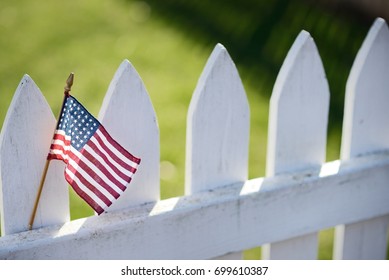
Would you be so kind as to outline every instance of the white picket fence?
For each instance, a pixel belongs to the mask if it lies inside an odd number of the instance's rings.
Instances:
[[[342,143],[340,160],[325,163],[327,126],[330,93],[322,63],[316,46],[309,33],[302,31],[291,48],[283,64],[274,87],[270,105],[267,164],[267,177],[248,180],[248,155],[250,116],[247,98],[236,68],[225,48],[218,44],[209,59],[195,89],[188,113],[187,130],[185,196],[159,200],[159,133],[156,116],[143,82],[132,65],[126,59],[120,66],[111,83],[98,117],[115,139],[142,158],[142,165],[128,189],[107,214],[69,221],[68,188],[63,175],[64,165],[60,162],[52,162],[38,209],[33,231],[27,231],[29,220],[55,123],[55,119],[41,92],[29,76],[24,76],[17,89],[3,125],[0,141],[0,183],[1,222],[0,259],[187,259],[240,258],[243,250],[263,245],[263,258],[280,259],[316,259],[318,249],[318,231],[336,226],[334,255],[335,259],[382,259],[386,257],[389,217],[389,31],[384,19],[377,19],[368,34],[355,60],[347,83]]]

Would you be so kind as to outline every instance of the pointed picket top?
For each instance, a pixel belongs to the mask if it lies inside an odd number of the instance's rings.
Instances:
[[[384,19],[378,18],[371,27],[355,59],[347,81],[341,149],[341,159],[346,160],[364,154],[389,149],[389,128],[387,124],[389,119],[389,80],[388,76],[389,68],[389,29]],[[334,259],[385,259],[387,238],[387,223],[389,215],[380,217],[352,224],[337,226],[335,230],[334,253]]]
[[[127,189],[108,209],[110,211],[122,209],[145,202],[158,201],[160,196],[159,169],[160,152],[159,149],[159,132],[156,115],[146,89],[138,73],[128,60],[124,60],[119,67],[114,76],[111,82],[103,102],[99,115],[100,120],[112,137],[126,149],[134,155],[141,158],[141,163],[137,171]]]
[[[270,103],[267,160],[267,176],[272,176],[280,173],[296,171],[300,169],[317,168],[325,161],[328,114],[329,106],[329,89],[321,59],[313,39],[307,31],[301,31],[286,57],[275,83]],[[311,233],[306,235],[263,246],[262,255],[264,259],[315,259],[317,254],[317,233]]]
[[[389,148],[389,128],[387,124],[389,117],[389,80],[388,76],[389,68],[389,29],[384,19],[378,18],[374,23],[364,41],[357,55],[353,65],[347,82],[341,152],[341,159],[348,159],[362,154]]]
[[[284,172],[289,172],[311,167],[317,167],[324,162],[326,150],[326,139],[329,103],[329,89],[321,59],[315,44],[309,33],[305,31],[301,31],[290,50],[282,66],[274,86],[270,104],[267,161],[267,175],[272,176]]]
[[[30,217],[32,212],[40,181],[56,122],[51,110],[36,84],[29,76],[25,75],[20,82],[7,113],[3,126],[0,138],[0,197],[2,234],[6,235],[27,230]],[[52,162],[49,168],[36,216],[33,228],[49,225],[64,223],[70,219],[68,191],[67,184],[64,178],[64,165],[59,162]],[[62,96],[58,96],[59,103]]]
[[[188,194],[211,189],[229,184],[246,180],[248,173],[248,154],[250,115],[247,97],[235,65],[227,51],[222,45],[218,44],[213,51],[205,67],[195,90],[189,107],[187,119],[186,166],[186,193]]]

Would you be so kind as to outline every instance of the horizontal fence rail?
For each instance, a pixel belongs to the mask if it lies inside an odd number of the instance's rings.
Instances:
[[[259,178],[216,189],[211,192],[200,192],[189,196],[169,199],[147,204],[140,207],[106,214],[99,217],[92,217],[68,222],[64,224],[6,236],[0,239],[0,258],[13,259],[23,258],[34,259],[204,259],[273,242],[314,232],[343,223],[352,223],[389,214],[389,189],[386,183],[389,179],[389,153],[380,153],[357,158],[343,164],[337,161],[324,164],[320,170],[310,170],[267,178]],[[360,207],[369,204],[368,208]]]
[[[33,229],[28,231],[28,224],[55,123],[55,119],[43,95],[32,79],[26,74],[20,82],[6,116],[0,136],[0,208],[1,220],[0,259],[241,259],[243,250],[263,246],[262,257],[268,259],[316,259],[318,250],[318,232],[335,226],[334,259],[385,259],[389,225],[389,88],[389,30],[385,20],[378,18],[372,26],[355,60],[347,82],[341,153],[340,160],[325,163],[328,116],[330,93],[323,65],[313,38],[304,30],[298,35],[282,66],[273,89],[270,105],[266,177],[248,179],[248,161],[250,122],[250,111],[245,91],[234,62],[221,44],[217,45],[209,58],[195,90],[188,110],[186,138],[185,196],[160,200],[160,176],[159,171],[160,149],[157,117],[145,86],[135,69],[128,60],[124,60],[113,77],[99,114],[99,120],[123,147],[136,153],[142,160],[142,166],[125,192],[104,215],[70,221],[68,188],[63,176],[63,165],[56,161],[50,165]]]

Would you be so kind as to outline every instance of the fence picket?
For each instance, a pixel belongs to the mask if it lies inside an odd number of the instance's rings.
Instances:
[[[350,224],[337,226],[335,232],[334,259],[367,259],[369,260],[374,259],[381,260],[386,258],[386,248],[389,219],[389,215],[386,215],[364,221]]]
[[[110,207],[108,211],[123,209],[128,207],[146,202],[156,201],[160,199],[159,166],[160,153],[159,150],[159,132],[156,115],[147,91],[138,73],[128,60],[124,60],[119,67],[114,76],[110,84],[99,113],[99,118],[101,122],[112,136],[115,139],[125,148],[136,156],[141,157],[141,163],[136,174],[127,189],[117,201]]]
[[[188,113],[187,122],[186,168],[186,194],[190,194],[213,189],[222,186],[247,180],[248,172],[248,153],[250,116],[249,107],[245,91],[236,68],[226,49],[219,43],[213,51],[201,75],[191,101]],[[241,253],[232,253],[222,258],[241,258]]]
[[[321,60],[314,41],[308,32],[302,31],[297,37],[284,62],[275,83],[270,103],[267,160],[267,176],[272,176],[287,172],[291,172],[309,168],[319,168],[325,159],[327,126],[329,102],[329,89]],[[263,247],[263,258],[300,259],[311,259],[317,257],[317,232],[272,244],[268,244]],[[293,208],[289,214],[293,217]],[[297,245],[299,249],[295,250]]]
[[[348,160],[359,155],[389,149],[389,128],[387,124],[389,117],[389,96],[388,92],[389,84],[388,74],[389,68],[389,29],[384,19],[378,18],[372,26],[356,57],[347,82],[341,152],[341,160]],[[336,234],[334,254],[335,259],[381,259],[385,257],[389,219],[389,215],[348,225],[342,225],[336,228]]]
[[[1,216],[2,235],[7,235],[27,230],[30,217],[32,212],[40,181],[56,122],[51,110],[39,89],[29,75],[24,75],[16,91],[6,116],[0,138],[0,194]],[[61,162],[53,161],[50,165],[35,218],[34,228],[63,223],[70,220],[68,191],[67,184],[63,176],[64,166]],[[59,103],[62,96],[58,96]]]

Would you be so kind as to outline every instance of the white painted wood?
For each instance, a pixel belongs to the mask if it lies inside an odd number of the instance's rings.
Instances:
[[[137,171],[125,192],[109,207],[108,212],[147,202],[156,201],[160,199],[159,163],[160,159],[159,140],[159,132],[156,115],[150,99],[145,87],[140,77],[135,69],[128,60],[124,60],[118,69],[113,78],[103,102],[98,118],[113,138],[131,153],[136,156],[141,158],[141,162]]]
[[[238,252],[228,253],[224,255],[216,257],[217,258],[211,258],[211,260],[242,260],[243,258],[243,252],[241,251]]]
[[[389,129],[387,125],[389,117],[389,95],[388,91],[389,85],[389,32],[388,27],[384,20],[379,18],[374,23],[370,30],[357,55],[353,65],[347,82],[346,89],[344,117],[341,153],[341,159],[345,160],[366,153],[374,151],[389,149]]]
[[[378,18],[374,23],[358,53],[353,65],[347,82],[341,152],[341,159],[346,160],[367,153],[389,149],[389,128],[388,124],[389,116],[389,81],[388,77],[389,69],[389,28],[383,19]],[[386,248],[387,240],[387,231],[384,230],[388,216],[351,225],[340,226],[336,228],[336,234],[334,254],[334,259],[374,259],[385,258],[385,254],[376,248]],[[366,207],[363,203],[360,207]]]
[[[185,187],[186,195],[212,189],[228,184],[247,181],[248,171],[248,162],[250,114],[249,107],[245,91],[235,65],[227,51],[221,44],[217,44],[209,58],[195,90],[189,108],[187,120],[186,165],[186,183]],[[241,259],[243,254],[239,252],[223,256],[222,259]]]
[[[334,251],[334,256],[338,259],[366,259],[373,260],[375,259],[380,260],[386,259],[386,254],[387,248],[385,245],[387,242],[387,237],[389,226],[389,215],[378,217],[366,221],[345,225],[338,226],[335,232],[336,236],[335,237],[337,241]],[[339,243],[341,240],[342,244]]]
[[[297,237],[274,243],[262,246],[262,254],[263,258],[271,259],[276,260],[311,260],[317,258],[317,234],[310,234]]]
[[[207,259],[233,252],[304,235],[340,224],[350,224],[371,218],[389,214],[389,189],[387,183],[389,179],[389,153],[381,153],[356,158],[340,165],[338,172],[324,174],[310,170],[268,178],[258,178],[241,183],[216,189],[211,192],[201,192],[188,196],[159,201],[126,210],[69,222],[61,226],[43,228],[30,233],[24,232],[0,238],[0,259]],[[332,162],[323,166],[326,171],[336,164]]]
[[[27,230],[29,221],[33,208],[41,177],[55,127],[56,122],[51,110],[36,84],[29,76],[25,75],[22,79],[16,91],[6,116],[0,136],[0,203],[2,236]],[[70,220],[68,191],[67,184],[64,178],[64,165],[59,162],[52,162],[50,166],[42,193],[33,228],[63,223]],[[62,101],[61,90],[58,96],[58,102]]]
[[[305,168],[317,168],[325,161],[327,124],[329,103],[329,89],[324,70],[316,45],[308,32],[302,31],[296,39],[285,60],[275,83],[270,103],[267,160],[267,176],[272,176],[286,172],[291,172]],[[283,241],[279,243],[264,246],[262,254],[263,259],[313,259],[317,257],[317,233],[311,233],[306,236]],[[293,209],[291,209],[290,216],[294,215]]]
[[[285,172],[294,171],[311,167],[318,167],[325,161],[329,97],[329,89],[323,66],[316,45],[308,32],[302,31],[297,37],[282,66],[274,86],[270,102],[268,143],[266,173],[268,177]]]
[[[250,116],[249,107],[244,89],[237,70],[227,51],[222,45],[218,44],[213,51],[203,71],[193,95],[189,108],[187,119],[186,158],[186,173],[185,184],[186,194],[189,194],[212,189],[232,183],[243,182],[248,178],[248,153]]]

